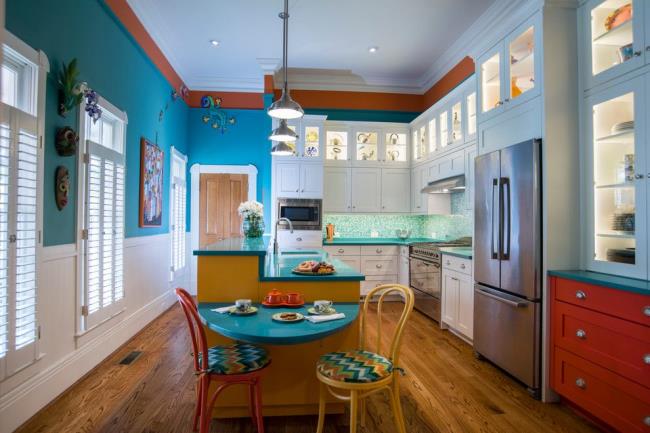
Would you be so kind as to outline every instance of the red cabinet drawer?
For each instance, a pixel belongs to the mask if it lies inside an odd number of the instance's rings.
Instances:
[[[605,287],[588,284],[566,279],[553,277],[555,283],[554,298],[558,300],[618,317],[645,325],[650,327],[650,296],[643,295]]]
[[[565,349],[598,365],[609,369],[645,386],[650,388],[650,328],[631,322],[561,302],[554,302],[552,307],[553,323],[553,344]]]
[[[561,395],[613,427],[623,432],[633,432],[646,433],[650,432],[650,390],[636,383],[627,380],[616,374],[589,362],[558,347],[554,347],[552,387]]]

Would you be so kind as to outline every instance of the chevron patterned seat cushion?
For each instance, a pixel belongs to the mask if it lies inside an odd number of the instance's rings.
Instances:
[[[345,382],[362,383],[375,382],[388,376],[392,373],[393,365],[388,359],[378,354],[367,351],[357,350],[358,351],[336,352],[326,354],[321,357],[317,365],[317,371],[321,374],[331,379]]]
[[[232,345],[216,346],[208,349],[208,355],[209,369],[210,373],[227,375],[232,374],[242,374],[254,371],[264,367],[271,361],[265,349],[249,344],[234,344]],[[199,361],[201,364],[201,355]]]

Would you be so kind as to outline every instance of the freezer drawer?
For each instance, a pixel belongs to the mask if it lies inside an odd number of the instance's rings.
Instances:
[[[532,302],[475,283],[474,310],[474,350],[526,384],[529,388],[536,389],[540,387],[540,327],[541,303]]]

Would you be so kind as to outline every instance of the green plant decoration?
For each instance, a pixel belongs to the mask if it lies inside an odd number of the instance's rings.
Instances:
[[[79,83],[78,78],[79,72],[77,64],[77,59],[73,58],[67,65],[64,63],[60,72],[58,80],[59,88],[59,114],[65,118],[68,112],[81,103],[84,93],[85,83]]]

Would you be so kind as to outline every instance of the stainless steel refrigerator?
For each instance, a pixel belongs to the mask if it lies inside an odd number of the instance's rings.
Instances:
[[[475,282],[474,313],[474,350],[525,384],[534,397],[539,398],[541,367],[541,300],[542,296],[541,259],[541,171],[540,162],[541,140],[531,140],[477,157],[475,161],[475,201],[474,278]]]

